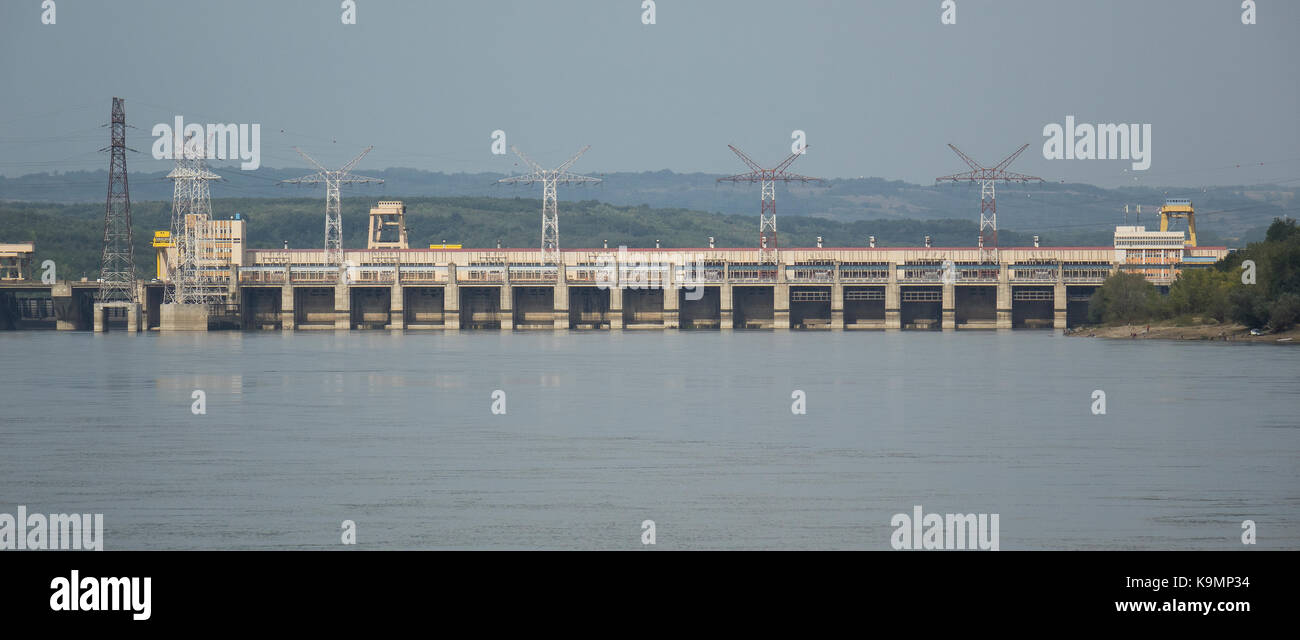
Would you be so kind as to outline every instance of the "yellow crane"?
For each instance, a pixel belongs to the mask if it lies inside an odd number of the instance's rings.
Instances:
[[[1167,199],[1165,203],[1160,210],[1160,232],[1168,231],[1171,218],[1186,218],[1188,226],[1188,247],[1197,247],[1196,229],[1193,205],[1191,201],[1186,199]]]

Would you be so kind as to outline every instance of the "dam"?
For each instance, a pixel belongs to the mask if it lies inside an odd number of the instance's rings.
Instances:
[[[1109,275],[1123,269],[1141,271],[1158,286],[1170,284],[1178,264],[1140,264],[1117,259],[1116,247],[1095,247],[1010,247],[999,249],[996,262],[981,262],[978,248],[887,247],[782,249],[777,262],[760,263],[753,248],[661,249],[567,249],[560,252],[561,264],[545,264],[539,249],[347,249],[342,265],[329,265],[323,249],[245,249],[239,263],[228,266],[226,302],[197,309],[170,309],[163,304],[165,280],[137,281],[139,305],[100,308],[94,302],[96,282],[0,282],[0,329],[33,328],[110,331],[241,329],[246,330],[631,330],[635,329],[948,330],[1034,328],[1065,328],[1084,322],[1089,298]],[[1182,261],[1208,263],[1228,253],[1224,247],[1187,247]]]

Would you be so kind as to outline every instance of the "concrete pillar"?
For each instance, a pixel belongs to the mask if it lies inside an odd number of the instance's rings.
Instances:
[[[96,333],[101,333],[105,331],[105,318],[104,305],[100,303],[94,303],[92,307],[92,321],[93,331]]]
[[[790,329],[790,286],[786,279],[786,270],[782,264],[778,264],[777,281],[773,288],[773,328],[778,329]]]
[[[890,330],[901,329],[901,290],[898,281],[896,264],[890,263],[888,267],[888,280],[885,287],[885,329]]]
[[[1058,279],[1057,283],[1054,286],[1054,320],[1053,327],[1056,329],[1063,329],[1067,328],[1067,306],[1066,287],[1064,283]]]
[[[839,268],[837,263],[834,280],[831,290],[831,330],[842,330],[844,327],[844,305],[843,286],[840,280]]]
[[[448,280],[444,288],[444,305],[443,322],[444,330],[454,331],[460,328],[459,296],[456,265],[452,263],[447,266]]]
[[[206,305],[200,304],[173,304],[161,304],[160,311],[160,331],[164,332],[171,331],[208,331],[208,309]]]
[[[142,321],[141,305],[137,303],[132,303],[127,306],[127,330],[131,335],[141,331]]]
[[[996,329],[1012,329],[1012,302],[1011,285],[1009,281],[1009,269],[1005,264],[1000,267],[996,298]]]
[[[623,291],[621,286],[611,286],[609,290],[609,319],[610,329],[623,329],[623,306],[622,295]]]
[[[680,299],[679,288],[673,285],[664,286],[663,293],[663,325],[665,329],[675,329],[679,328]]]
[[[512,304],[513,294],[513,289],[507,280],[500,286],[500,299],[498,315],[501,330],[513,330],[513,308]]]
[[[941,328],[944,330],[954,330],[956,326],[955,319],[955,284],[945,282],[942,287],[941,320]]]
[[[282,330],[292,331],[295,327],[295,301],[294,290],[290,282],[286,282],[281,289],[281,322]]]
[[[334,325],[336,330],[347,330],[351,328],[351,303],[350,288],[345,282],[341,282],[335,286],[335,300],[334,304],[335,314],[335,321]]]
[[[405,328],[404,301],[404,290],[400,283],[400,277],[395,273],[395,278],[390,295],[390,304],[389,327],[391,329],[400,330]]]
[[[729,281],[725,281],[719,286],[720,294],[720,329],[733,329],[733,286]]]
[[[82,308],[70,284],[64,282],[54,284],[51,291],[56,320],[56,329],[62,331],[73,331],[78,330],[84,321],[82,317]]]
[[[569,327],[569,290],[565,274],[565,269],[564,265],[560,265],[560,270],[557,276],[557,282],[555,286],[553,298],[554,302],[554,330],[567,330]]]
[[[665,329],[679,329],[679,321],[680,309],[679,290],[676,280],[676,265],[669,264],[663,285],[663,303],[662,324]]]

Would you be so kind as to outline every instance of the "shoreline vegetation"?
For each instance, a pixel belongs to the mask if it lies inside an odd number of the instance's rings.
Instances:
[[[1164,295],[1140,273],[1123,271],[1110,275],[1089,299],[1087,324],[1066,333],[1073,336],[1138,339],[1205,340],[1288,343],[1300,342],[1300,243],[1300,230],[1293,219],[1275,219],[1268,229],[1265,240],[1233,252],[1208,268],[1184,269]]]

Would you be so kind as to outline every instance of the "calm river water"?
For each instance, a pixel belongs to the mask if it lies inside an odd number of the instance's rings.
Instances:
[[[0,512],[103,513],[105,549],[340,549],[341,522],[354,520],[359,548],[641,548],[641,523],[655,521],[656,549],[755,548],[889,549],[894,513],[999,513],[1001,549],[1241,549],[1242,520],[1256,521],[1259,548],[1300,548],[1300,347],[1068,338],[1052,332],[641,332],[497,333],[279,332],[140,335],[27,331],[0,333]],[[1105,391],[1106,414],[1093,415],[1093,390]],[[806,396],[806,415],[791,412],[795,390]],[[203,391],[207,414],[193,414],[194,390]]]

